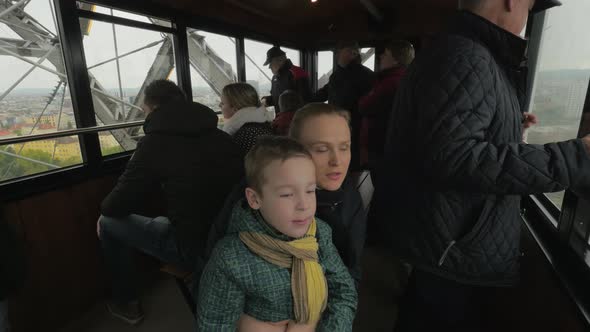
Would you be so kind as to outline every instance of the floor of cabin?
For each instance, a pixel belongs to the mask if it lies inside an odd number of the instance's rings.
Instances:
[[[104,303],[99,303],[82,317],[59,332],[121,332],[194,331],[194,319],[172,277],[163,276],[145,291],[141,300],[145,314],[145,319],[137,326],[130,326],[111,316],[107,311]],[[402,268],[398,265],[393,264],[394,260],[385,256],[373,248],[365,249],[364,260],[364,277],[359,292],[359,307],[354,325],[354,331],[392,332],[396,316],[396,303],[402,288],[402,284],[397,276]]]

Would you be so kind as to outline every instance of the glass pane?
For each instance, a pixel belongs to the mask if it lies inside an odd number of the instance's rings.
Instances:
[[[55,27],[49,2],[39,1],[31,1],[26,4],[23,12],[19,7],[6,13],[0,26],[0,37],[5,39],[0,47],[0,71],[2,75],[0,82],[0,140],[5,138],[55,132],[61,129],[75,128],[76,124],[73,114],[63,59],[61,45],[55,34]],[[0,11],[6,10],[5,5],[0,5]],[[19,20],[27,19],[24,23]]]
[[[82,163],[79,140],[76,136],[53,139],[32,141],[17,144],[3,145],[0,146],[0,181],[4,181],[20,177],[58,169]]]
[[[118,123],[123,123],[131,121],[143,120],[145,116],[140,107],[142,102],[145,87],[154,80],[161,79],[177,80],[175,68],[173,44],[171,35],[157,32],[103,22],[95,21],[84,34],[84,51],[89,71],[91,88],[96,118],[98,125]],[[138,135],[136,130],[125,129],[113,131],[115,140],[127,151],[135,148]],[[81,27],[88,26],[88,20],[80,19]]]
[[[92,11],[97,13],[119,17],[137,21],[145,23],[151,23],[165,27],[170,27],[172,26],[171,22],[157,18],[152,17],[119,10],[97,5],[92,4],[80,1],[77,1],[78,8],[88,11]]]
[[[269,95],[271,87],[272,73],[269,67],[263,65],[266,59],[266,53],[273,45],[261,42],[245,39],[246,67],[246,79],[248,83],[255,87],[261,97],[262,96]]]
[[[317,76],[318,82],[318,89],[324,86],[328,81],[331,74],[333,70],[334,62],[334,56],[332,51],[319,51],[318,54],[318,78]]]
[[[528,143],[541,144],[571,139],[577,136],[582,112],[590,78],[590,43],[579,42],[583,40],[588,40],[586,31],[590,30],[590,25],[585,14],[590,10],[590,2],[583,0],[572,0],[561,6],[548,10],[546,14],[540,49],[535,81],[533,87],[532,101],[530,111],[536,114],[538,118],[538,124],[527,130],[524,137]],[[552,193],[547,196],[561,208],[564,193]]]
[[[362,55],[361,56],[363,60],[362,63],[365,66],[374,71],[375,69],[375,61],[374,48],[362,48],[361,51]]]
[[[282,50],[285,51],[287,58],[290,59],[293,64],[297,66],[300,66],[301,51],[284,47],[281,47]]]
[[[219,111],[220,94],[224,86],[233,82],[237,82],[237,61],[235,39],[230,37],[192,29],[188,29],[187,33],[191,71],[190,69],[193,96],[193,100],[207,106],[216,111]]]
[[[99,139],[102,155],[105,156],[123,152],[133,150],[136,148],[136,144],[139,139],[144,136],[143,127],[138,126],[122,129],[109,131],[99,132]],[[122,137],[132,137],[135,144],[128,145],[122,144]]]
[[[565,192],[566,191],[559,191],[561,192],[547,193],[546,196],[560,209],[561,209]]]
[[[66,77],[61,44],[56,27],[52,2],[35,0],[7,11],[12,2],[0,2],[0,10],[3,14],[0,24],[0,36],[3,40],[0,46],[0,71],[2,78],[0,82],[0,181],[57,169],[82,162],[78,137],[66,137],[57,139],[32,141],[16,144],[2,144],[2,139],[54,132],[67,129],[76,129],[76,124]]]

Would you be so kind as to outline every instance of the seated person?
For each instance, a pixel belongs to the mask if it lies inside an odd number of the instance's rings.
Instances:
[[[217,128],[218,119],[214,111],[200,104],[187,101],[183,92],[172,82],[165,80],[153,81],[146,89],[143,109],[147,114],[144,126],[145,135],[138,144],[136,150],[111,193],[102,201],[101,214],[97,224],[97,231],[111,279],[112,295],[107,307],[113,315],[131,324],[139,323],[143,317],[136,288],[136,280],[131,253],[135,249],[189,271],[193,268],[205,245],[210,226],[231,189],[243,176],[243,154],[229,136]],[[153,192],[163,191],[167,215],[153,218],[138,215],[149,204],[147,199]]]
[[[351,159],[351,132],[349,124],[349,113],[337,107],[321,103],[311,103],[297,111],[291,125],[290,136],[304,145],[309,152],[315,165],[318,189],[316,194],[317,202],[316,216],[328,223],[333,230],[333,241],[338,250],[343,261],[358,285],[362,277],[361,262],[365,241],[367,212],[364,207],[360,193],[347,174]]]
[[[222,90],[220,108],[224,118],[224,122],[222,130],[231,135],[234,140],[242,149],[246,154],[254,144],[259,136],[264,135],[273,135],[271,124],[272,119],[264,106],[262,106],[256,91],[252,86],[246,83],[233,83],[225,86]]]
[[[357,303],[357,295],[353,281],[331,241],[331,229],[327,224],[314,217],[316,181],[315,168],[310,156],[303,146],[286,137],[265,137],[260,139],[246,157],[245,163],[247,184],[246,198],[235,205],[226,236],[217,244],[201,278],[198,296],[197,323],[199,331],[239,331],[244,332],[265,331],[351,331]]]
[[[287,136],[289,131],[290,125],[293,117],[296,111],[300,108],[304,106],[303,101],[301,97],[296,91],[292,90],[287,90],[281,94],[279,98],[279,104],[282,111],[278,113],[272,123],[273,129],[276,135]]]

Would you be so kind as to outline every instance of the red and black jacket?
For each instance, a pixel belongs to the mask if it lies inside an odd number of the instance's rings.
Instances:
[[[359,110],[363,118],[361,129],[361,141],[361,145],[366,145],[371,153],[375,153],[380,157],[383,153],[383,149],[389,116],[392,110],[394,98],[400,82],[406,71],[405,66],[401,66],[384,70],[377,74],[377,78],[371,91],[360,99],[359,104]],[[363,138],[367,138],[368,131],[368,144]]]
[[[279,70],[277,74],[273,76],[271,91],[271,96],[265,97],[267,101],[267,106],[274,106],[276,114],[280,114],[279,102],[279,97],[285,90],[294,90],[299,93],[305,103],[309,102],[311,95],[309,80],[309,74],[303,69],[292,64],[291,60],[287,60],[283,66]]]

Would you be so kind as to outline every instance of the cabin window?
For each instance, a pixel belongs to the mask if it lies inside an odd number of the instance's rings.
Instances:
[[[175,69],[174,48],[172,34],[84,18],[79,18],[83,37],[84,53],[89,75],[90,85],[97,125],[106,125],[145,120],[145,115],[140,106],[143,100],[143,91],[153,80],[168,79],[177,83],[177,77]],[[99,135],[102,154],[107,155],[120,152],[134,150],[138,140],[144,135],[141,126],[103,132]]]
[[[528,143],[541,144],[577,138],[580,125],[580,121],[586,97],[590,75],[590,45],[587,33],[590,29],[590,23],[584,13],[590,12],[590,2],[583,0],[571,0],[561,6],[539,14],[535,18],[535,25],[538,21],[543,24],[539,50],[535,68],[529,68],[534,71],[534,77],[529,111],[537,115],[539,123],[526,131],[526,139]],[[564,192],[545,194],[558,209],[562,208]]]
[[[318,51],[317,61],[318,65],[317,75],[318,89],[323,87],[329,80],[330,75],[333,71],[334,65],[334,53],[331,51]]]
[[[66,73],[59,33],[54,14],[53,2],[43,1],[29,1],[22,6],[12,7],[7,5],[0,10],[3,14],[0,24],[0,37],[2,41],[0,48],[0,72],[2,76],[0,83],[0,182],[20,177],[61,168],[82,163],[80,148],[77,136],[46,139],[35,139],[36,135],[53,133],[70,129],[76,129],[76,125]],[[30,137],[30,140],[11,143],[5,143],[19,137]]]
[[[139,22],[155,24],[164,27],[171,28],[172,26],[171,22],[167,20],[163,20],[158,18],[146,16],[116,9],[97,5],[81,1],[76,1],[78,9],[121,18],[132,20]]]
[[[219,108],[221,91],[225,85],[238,81],[237,70],[236,39],[232,37],[189,28],[187,31],[187,36],[193,101],[198,102],[207,106],[214,110],[218,115],[220,120],[219,125],[221,126],[223,120]]]
[[[260,97],[269,96],[270,94],[272,78],[273,74],[268,65],[264,66],[266,58],[266,52],[274,45],[263,42],[245,39],[245,49],[246,77],[247,83],[251,84],[259,93]],[[299,66],[301,55],[300,51],[281,46],[281,48],[286,54],[293,64]],[[274,112],[274,107],[269,107],[267,108],[270,112]]]
[[[266,53],[273,45],[266,43],[245,39],[245,47],[246,79],[248,83],[255,87],[261,97],[263,96],[270,95],[271,81],[273,75],[269,67],[263,65],[266,59]]]
[[[361,50],[361,54],[362,64],[372,70],[375,71],[375,49],[373,48],[362,48]]]

